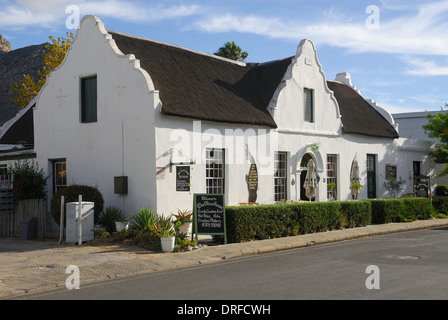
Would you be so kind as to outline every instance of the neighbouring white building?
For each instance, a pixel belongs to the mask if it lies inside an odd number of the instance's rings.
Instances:
[[[435,147],[441,143],[437,139],[429,137],[425,132],[423,128],[428,122],[427,116],[427,112],[408,112],[406,113],[398,113],[392,115],[395,121],[399,125],[400,131],[400,136],[401,136],[410,140],[429,141],[435,144]],[[446,176],[440,178],[436,177],[438,173],[444,169],[445,165],[443,164],[436,164],[435,167],[433,183],[436,184],[448,185],[448,177]],[[446,113],[446,110],[441,109],[440,111],[428,111],[433,116],[438,113]],[[418,172],[418,167],[414,170]]]
[[[407,182],[401,193],[412,193],[415,162],[419,162],[420,174],[433,175],[434,165],[427,154],[434,142],[400,137],[394,119],[388,112],[364,98],[352,85],[349,74],[339,74],[335,81],[327,80],[320,64],[312,40],[302,40],[294,56],[281,60],[257,64],[245,64],[167,44],[107,30],[96,16],[85,16],[63,63],[51,73],[31,108],[34,125],[33,149],[27,151],[51,177],[48,187],[49,199],[57,188],[76,183],[97,186],[105,197],[105,206],[113,205],[121,207],[130,215],[143,207],[152,208],[162,215],[192,208],[194,193],[224,193],[227,206],[253,202],[264,204],[287,201],[307,200],[303,186],[309,160],[313,159],[319,183],[314,201],[351,200],[350,171],[354,158],[359,162],[362,188],[358,199],[388,197],[383,182],[400,177]],[[15,159],[6,152],[0,155],[0,164],[6,165]],[[329,190],[327,185],[335,183],[335,193]],[[256,164],[258,174],[254,175],[252,164]]]

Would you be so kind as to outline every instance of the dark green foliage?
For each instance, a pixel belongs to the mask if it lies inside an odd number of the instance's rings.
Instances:
[[[372,223],[377,224],[400,222],[405,222],[428,219],[430,216],[430,200],[427,198],[402,198],[398,199],[390,199],[370,200],[372,207]]]
[[[149,232],[146,230],[143,230],[139,231],[134,239],[134,243],[138,246],[145,249],[158,252],[161,252],[162,250],[160,237],[155,233],[153,232]]]
[[[297,206],[301,228],[300,229],[300,234],[305,234],[328,231],[334,230],[338,229],[339,225],[339,218],[340,202],[312,202],[310,203],[303,203]]]
[[[156,222],[157,218],[157,215],[155,211],[151,209],[145,208],[141,208],[137,213],[132,216],[130,223],[130,229],[134,231],[140,232],[141,231],[148,231],[152,225]]]
[[[226,207],[226,222],[228,242],[242,242],[291,236],[303,234],[331,230],[336,230],[339,226],[339,212],[340,204],[337,202],[316,203],[284,204],[251,206]]]
[[[444,215],[448,215],[448,197],[440,196],[435,196],[437,197],[433,197],[433,206],[439,213]]]
[[[25,200],[32,199],[44,199],[46,196],[46,183],[48,179],[44,174],[43,170],[38,167],[37,163],[33,161],[23,160],[18,160],[10,169],[9,167],[7,174],[14,176],[13,189],[15,201]]]
[[[429,219],[431,215],[430,201],[426,198],[405,198],[401,199],[366,200],[339,202],[319,202],[248,206],[226,207],[226,225],[228,242],[233,243],[275,238],[335,230],[346,228],[362,227],[373,223],[377,224],[384,223],[413,221],[419,219]],[[446,203],[448,208],[448,199]]]
[[[341,228],[352,228],[366,226],[370,224],[372,219],[372,208],[370,202],[362,200],[360,201],[340,202],[341,207],[340,214]]]
[[[97,221],[102,227],[106,229],[106,231],[110,233],[110,234],[116,231],[116,227],[115,222],[122,222],[126,221],[127,218],[120,208],[113,206],[108,206],[99,216]]]
[[[444,185],[438,185],[435,189],[435,196],[439,196],[443,197],[444,196],[448,196],[448,186]]]
[[[64,196],[64,200],[65,204],[72,202],[78,202],[79,195],[82,195],[82,202],[94,202],[94,223],[97,224],[99,216],[104,208],[104,200],[102,195],[100,191],[95,187],[88,186],[84,185],[72,185],[61,189],[56,192],[53,197],[50,204],[51,214],[56,223],[59,225],[60,221],[61,196]],[[65,216],[66,218],[66,212],[64,212]]]

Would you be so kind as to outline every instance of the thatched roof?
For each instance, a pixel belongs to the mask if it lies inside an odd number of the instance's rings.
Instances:
[[[28,105],[27,110],[24,110],[14,118],[9,121],[14,121],[10,127],[6,128],[6,131],[0,134],[0,144],[15,145],[34,145],[34,135],[33,112],[33,108],[35,104],[33,102],[32,105]]]
[[[125,54],[134,54],[140,61],[141,67],[149,73],[156,89],[159,90],[162,107],[161,113],[165,115],[206,121],[276,128],[277,124],[267,110],[268,106],[293,59],[292,57],[281,60],[260,64],[240,64],[210,55],[200,53],[174,46],[111,31],[109,31],[120,50]],[[327,81],[329,89],[333,91],[339,105],[343,126],[343,133],[386,138],[398,138],[398,134],[389,122],[380,114],[359,94],[349,86],[335,81]],[[17,144],[21,142],[32,145],[34,141],[33,128],[33,108],[22,114],[0,138],[0,144]]]
[[[140,60],[141,67],[149,73],[157,90],[159,90],[162,103],[162,114],[166,115],[207,121],[265,126],[273,128],[277,127],[276,123],[266,109],[292,61],[292,57],[263,64],[249,64],[245,66],[208,55],[192,51],[179,47],[132,36],[112,31],[108,31],[112,36],[120,50],[125,54],[134,54],[136,58]],[[350,87],[339,83],[328,81],[330,90],[335,91],[335,96],[339,104],[345,133],[357,134],[378,137],[397,138],[399,134],[395,130],[366,100]]]
[[[209,121],[264,126],[276,128],[276,123],[268,112],[267,107],[291,62],[291,58],[255,66],[245,66],[208,55],[195,52],[178,47],[135,37],[111,31],[108,31],[112,36],[120,50],[125,54],[134,54],[136,58],[140,60],[141,67],[149,73],[160,96],[162,104],[162,114],[167,115]]]
[[[355,90],[351,87],[343,83],[332,81],[327,81],[329,89],[333,91],[336,99],[339,105],[341,116],[342,114],[343,133],[352,134],[357,134],[375,137],[390,138],[399,138],[398,134],[391,124],[376,110]]]

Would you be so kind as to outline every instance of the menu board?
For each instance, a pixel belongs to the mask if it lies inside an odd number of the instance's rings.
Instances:
[[[177,166],[176,169],[176,191],[181,192],[190,192],[190,166]]]
[[[225,214],[224,194],[194,194],[194,216],[196,231],[196,239],[198,235],[224,235],[225,244],[227,241],[226,237]]]

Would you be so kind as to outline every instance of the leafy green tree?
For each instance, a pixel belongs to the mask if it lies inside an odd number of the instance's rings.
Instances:
[[[45,83],[47,77],[50,72],[61,64],[65,57],[68,49],[73,39],[73,33],[67,33],[67,38],[59,38],[55,39],[52,35],[48,38],[52,41],[46,45],[47,51],[43,58],[44,62],[44,67],[37,72],[37,77],[29,74],[23,75],[23,78],[12,86],[12,89],[15,95],[9,99],[13,102],[21,109],[27,106],[32,99],[37,95]]]
[[[219,48],[217,52],[213,53],[215,55],[227,58],[232,60],[239,61],[245,61],[245,60],[249,55],[246,51],[242,51],[241,47],[237,46],[234,41],[230,42],[226,42],[223,47]]]
[[[436,138],[440,142],[437,146],[435,150],[430,152],[430,154],[433,158],[436,163],[441,164],[445,164],[445,168],[439,173],[438,177],[444,176],[448,174],[448,113],[443,112],[439,112],[432,116],[428,111],[426,116],[428,123],[422,126],[428,136],[432,138]],[[448,102],[445,106],[448,110]]]

